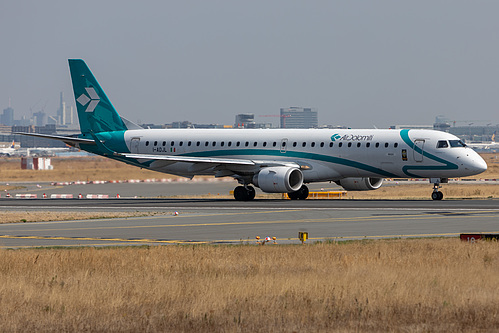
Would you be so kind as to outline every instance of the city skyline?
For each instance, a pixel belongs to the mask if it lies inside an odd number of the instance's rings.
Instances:
[[[42,3],[30,0],[26,2],[6,2],[0,12],[0,42],[4,47],[0,64],[0,102],[2,109],[8,106],[9,96],[17,115],[30,116],[30,108],[39,103],[46,106],[45,110],[57,110],[59,103],[57,93],[62,90],[68,101],[73,98],[67,62],[68,58],[83,58],[94,72],[117,110],[125,117],[135,122],[158,123],[195,119],[202,123],[222,123],[239,113],[278,114],[279,107],[310,106],[320,110],[319,124],[345,125],[357,128],[386,128],[392,124],[411,123],[430,123],[436,114],[444,114],[452,121],[482,120],[497,123],[499,56],[497,2],[439,1],[400,2],[396,1],[357,2],[321,1],[310,3],[294,1],[284,1],[240,3],[228,1],[158,2],[134,3],[87,1],[85,6],[51,0]]]

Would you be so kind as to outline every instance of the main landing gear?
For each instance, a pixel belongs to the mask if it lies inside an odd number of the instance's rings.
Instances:
[[[254,188],[251,186],[237,186],[234,190],[234,197],[236,201],[250,201],[254,199],[256,193]]]
[[[443,198],[443,193],[439,191],[439,188],[441,188],[440,183],[447,183],[449,179],[445,178],[430,178],[430,182],[433,182],[434,186],[433,188],[433,192],[431,195],[432,200],[442,200]]]
[[[309,190],[307,186],[306,185],[302,185],[300,189],[297,191],[288,193],[288,197],[292,200],[304,200],[308,197],[309,193]]]

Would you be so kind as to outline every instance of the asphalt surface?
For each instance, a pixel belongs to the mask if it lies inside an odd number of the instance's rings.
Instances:
[[[216,199],[218,193],[227,194],[236,184],[232,182],[199,183],[103,184],[57,186],[46,184],[25,184],[16,193],[37,193],[40,199],[16,199],[1,197],[0,209],[15,211],[106,211],[161,212],[157,216],[90,220],[0,224],[0,247],[77,246],[192,244],[204,243],[217,244],[256,243],[256,237],[276,237],[278,243],[299,243],[298,234],[302,230],[309,233],[309,242],[330,240],[371,239],[402,237],[457,237],[460,233],[477,232],[491,233],[499,231],[499,200],[445,200],[441,201],[423,200],[310,200],[301,201],[256,199],[250,202],[237,202],[232,199]],[[121,199],[41,199],[40,193],[51,194],[50,190],[60,193],[108,193],[112,198],[112,193],[121,193]],[[201,195],[211,193],[216,198],[183,198],[184,195]],[[164,191],[173,195],[165,198],[145,198]],[[331,184],[316,184],[317,188],[335,189]]]
[[[228,200],[156,199],[60,200],[42,199],[32,200],[0,199],[0,207],[7,210],[116,211],[153,211],[163,213],[157,216],[145,217],[28,223],[0,224],[0,247],[133,245],[146,244],[224,243],[255,243],[255,237],[276,237],[278,243],[298,243],[298,232],[305,231],[309,232],[310,241],[325,240],[369,239],[401,237],[457,236],[465,232],[499,232],[499,200],[439,201],[401,201],[315,200],[298,201],[280,200],[259,200],[243,203]]]

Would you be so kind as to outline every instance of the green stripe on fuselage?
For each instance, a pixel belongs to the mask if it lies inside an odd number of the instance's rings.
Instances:
[[[422,177],[422,176],[409,172],[408,170],[440,171],[445,170],[454,170],[458,169],[458,165],[438,157],[423,150],[419,147],[415,145],[413,141],[409,138],[409,134],[408,134],[410,130],[406,129],[400,131],[400,135],[403,141],[412,149],[418,153],[436,162],[445,164],[441,166],[434,166],[412,165],[404,166],[402,169],[404,173],[410,177]]]
[[[381,169],[362,163],[342,158],[325,155],[310,153],[291,151],[287,151],[284,153],[275,150],[253,149],[234,149],[230,150],[216,150],[181,154],[181,156],[206,157],[225,156],[256,156],[257,159],[260,156],[270,156],[292,158],[304,159],[327,162],[342,165],[367,171],[386,177],[397,177],[397,175]]]

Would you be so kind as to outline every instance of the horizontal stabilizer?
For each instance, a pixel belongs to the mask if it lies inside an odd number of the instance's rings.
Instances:
[[[73,137],[67,137],[63,136],[51,135],[35,133],[30,133],[16,132],[12,134],[16,134],[30,136],[44,138],[58,140],[58,141],[62,141],[71,146],[76,146],[77,144],[81,144],[96,145],[95,141],[94,140],[84,139]]]

